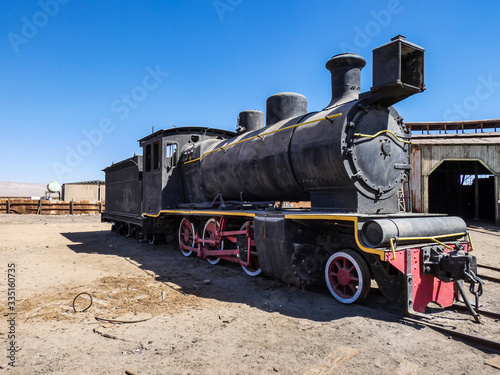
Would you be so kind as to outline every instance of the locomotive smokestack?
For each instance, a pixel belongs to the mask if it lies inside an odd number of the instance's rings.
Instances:
[[[332,57],[325,65],[331,74],[332,90],[332,99],[329,105],[325,109],[340,105],[359,98],[360,88],[360,74],[361,70],[366,64],[366,60],[362,57],[356,54],[348,53],[344,53]]]

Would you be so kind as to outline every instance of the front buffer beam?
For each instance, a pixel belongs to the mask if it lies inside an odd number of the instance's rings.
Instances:
[[[405,313],[410,314],[424,313],[427,305],[432,301],[444,308],[453,305],[456,297],[460,290],[456,283],[461,283],[463,279],[468,282],[477,282],[476,272],[477,266],[475,257],[469,254],[470,248],[470,243],[463,243],[453,247],[446,245],[435,245],[397,250],[385,253],[385,260],[391,264],[405,275],[406,285],[406,298]],[[461,296],[466,299],[465,295]]]

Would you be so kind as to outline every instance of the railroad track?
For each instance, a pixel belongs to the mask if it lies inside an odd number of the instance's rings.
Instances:
[[[453,339],[458,340],[467,344],[493,353],[500,354],[500,341],[483,338],[480,334],[472,334],[459,331],[460,327],[449,325],[445,326],[428,320],[433,320],[433,315],[421,314],[418,316],[405,316],[388,311],[383,308],[364,306],[366,309],[385,314],[388,319],[400,324],[409,325],[420,327],[424,326],[439,332]],[[489,318],[500,322],[500,313],[480,309],[475,311],[479,314],[480,319]],[[454,311],[457,313],[462,313],[468,315],[473,322],[475,320],[465,305],[458,305],[456,304],[444,310]],[[323,297],[330,297],[326,292],[319,290],[307,290],[306,293],[311,293]]]
[[[365,306],[364,309],[375,311],[378,313],[383,313],[387,319],[396,323],[418,327],[427,327],[443,334],[449,337],[466,343],[475,347],[479,347],[488,351],[495,353],[500,354],[500,341],[491,340],[475,335],[459,331],[457,326],[445,326],[426,320],[433,319],[432,315],[413,316],[409,317],[387,311],[387,309],[376,307]],[[315,289],[304,290],[301,292],[315,295],[322,298],[331,298],[330,294],[322,288],[313,288]],[[500,313],[480,309],[476,311],[482,318],[486,317],[491,319],[500,320]],[[469,315],[472,321],[473,318],[466,306],[462,305],[454,305],[446,310],[450,310],[460,312]],[[220,263],[217,267],[222,267],[240,272],[239,266],[236,270],[233,264]],[[500,272],[500,269],[489,266],[478,265],[478,267],[494,271]],[[332,299],[332,304],[336,303]],[[499,283],[500,279],[496,279]],[[486,280],[488,278],[482,277]]]
[[[498,277],[491,276],[478,273],[478,275],[477,276],[484,280],[500,283],[500,268],[490,266],[479,264],[478,263],[478,268],[481,269],[481,268],[486,270],[498,272]]]
[[[425,326],[456,339],[458,339],[470,343],[475,344],[489,351],[496,353],[500,353],[500,342],[484,338],[478,335],[474,335],[462,332],[456,330],[456,327],[449,328],[441,325],[425,321],[421,319],[409,317],[403,317],[398,321],[403,324],[410,324],[418,326]]]
[[[500,341],[483,338],[480,334],[472,334],[459,331],[460,327],[448,325],[444,326],[440,324],[432,322],[433,315],[422,314],[419,316],[405,316],[388,311],[383,308],[368,306],[364,306],[364,308],[384,314],[390,320],[400,324],[411,325],[417,327],[425,326],[446,335],[451,338],[464,342],[469,345],[483,349],[490,352],[500,354]],[[480,309],[475,311],[479,314],[480,320],[487,318],[493,319],[500,322],[500,313]],[[456,304],[444,310],[448,310],[468,315],[473,322],[475,320],[466,306]],[[307,290],[306,293],[311,293],[321,297],[330,297],[327,292],[320,290]]]
[[[485,316],[486,316],[493,319],[497,319],[500,320],[500,313],[483,310],[479,309],[475,311],[480,315]],[[465,312],[469,313],[469,311],[466,306],[460,305],[454,305],[451,307],[447,309],[452,310],[457,310],[461,312]]]
[[[400,324],[411,325],[416,327],[420,327],[424,326],[444,334],[449,337],[466,343],[475,347],[479,347],[485,350],[495,353],[500,354],[500,341],[496,341],[472,334],[459,331],[457,326],[445,326],[429,321],[433,319],[433,315],[422,314],[422,316],[414,316],[408,317],[390,312],[383,308],[367,306],[365,304],[364,308],[386,314],[387,319],[393,318],[393,321]],[[500,313],[480,309],[475,311],[479,314],[481,321],[485,318],[500,320]],[[331,298],[330,294],[322,288],[313,288],[315,289],[303,290],[302,292],[313,294],[325,298]],[[446,309],[468,315],[473,322],[474,320],[468,309],[465,305],[454,305]],[[494,267],[477,265],[481,267],[491,270],[500,272],[500,269]]]
[[[490,271],[494,271],[499,273],[499,276],[491,276],[482,274],[478,274],[478,276],[484,280],[500,283],[500,268],[485,265],[477,264],[478,268],[482,268]],[[471,225],[470,227],[469,225],[469,230],[493,236],[500,236],[500,233],[496,232],[497,233],[492,233],[492,232],[480,227],[478,227]]]

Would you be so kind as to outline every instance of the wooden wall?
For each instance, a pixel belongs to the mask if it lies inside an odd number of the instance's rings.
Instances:
[[[97,202],[105,200],[105,185],[103,184],[100,185],[96,184],[63,184],[62,199],[67,202],[72,201],[82,201]]]
[[[414,211],[427,213],[429,209],[428,183],[430,174],[444,161],[478,161],[490,171],[495,177],[495,200],[496,204],[495,213],[495,220],[497,225],[500,225],[500,144],[492,142],[491,144],[466,144],[462,143],[458,144],[446,144],[442,142],[438,143],[424,142],[420,143],[417,141],[411,146],[411,158],[412,168],[410,186],[412,206]]]

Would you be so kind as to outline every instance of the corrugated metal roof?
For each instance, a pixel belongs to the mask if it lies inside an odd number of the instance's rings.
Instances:
[[[104,185],[105,183],[104,181],[100,180],[93,180],[91,181],[76,182],[62,184],[65,185]]]

